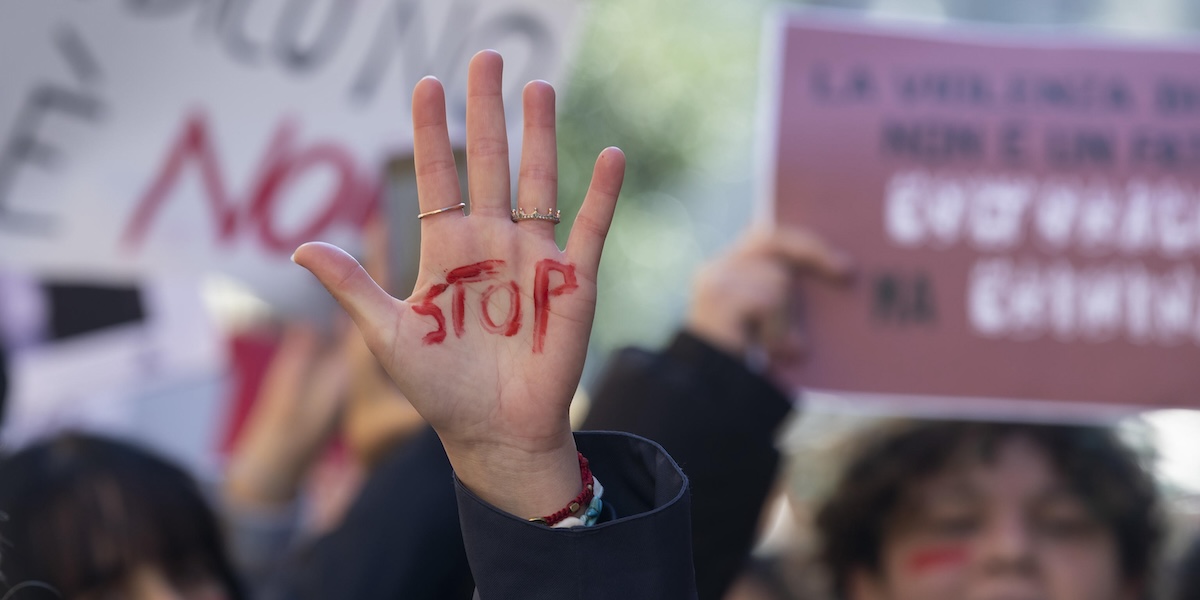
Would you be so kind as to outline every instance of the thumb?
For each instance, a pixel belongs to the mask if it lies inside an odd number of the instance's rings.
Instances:
[[[321,242],[310,242],[300,246],[292,256],[293,262],[309,270],[341,305],[368,340],[379,331],[393,331],[392,322],[398,313],[396,305],[397,301],[381,288],[352,256],[335,246]]]

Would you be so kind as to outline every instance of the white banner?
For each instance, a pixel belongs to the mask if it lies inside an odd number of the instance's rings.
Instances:
[[[578,2],[553,0],[13,0],[0,7],[0,253],[0,264],[58,276],[134,278],[148,273],[217,269],[237,276],[272,301],[286,304],[314,288],[306,273],[285,262],[299,243],[317,238],[352,245],[369,203],[378,191],[383,156],[408,152],[411,145],[410,103],[412,86],[424,75],[436,75],[446,84],[452,130],[462,131],[466,62],[477,49],[496,48],[505,56],[510,131],[520,132],[520,88],[532,78],[555,80],[580,13]]]

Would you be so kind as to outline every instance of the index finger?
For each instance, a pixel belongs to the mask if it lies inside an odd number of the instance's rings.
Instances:
[[[436,78],[426,77],[414,87],[412,109],[414,148],[414,163],[417,182],[419,210],[424,213],[454,206],[461,202],[458,174],[447,126],[444,89]],[[444,213],[434,214],[422,220],[423,230],[431,223],[464,217],[462,211],[449,210]]]

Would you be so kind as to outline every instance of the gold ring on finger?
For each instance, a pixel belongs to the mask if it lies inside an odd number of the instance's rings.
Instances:
[[[547,221],[555,225],[561,223],[561,211],[557,209],[547,209],[544,213],[536,208],[530,213],[521,208],[511,210],[513,223],[526,220],[532,220]]]
[[[462,209],[465,216],[465,203],[460,202],[458,204],[445,207],[417,214],[418,220],[434,215],[458,209]]]

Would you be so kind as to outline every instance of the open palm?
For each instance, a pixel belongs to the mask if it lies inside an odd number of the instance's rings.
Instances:
[[[564,252],[554,242],[553,223],[543,220],[512,221],[508,150],[501,93],[502,58],[494,52],[481,52],[472,59],[468,74],[467,145],[470,215],[454,209],[423,217],[420,268],[415,291],[406,301],[390,297],[349,255],[327,244],[307,244],[296,251],[295,261],[311,270],[352,316],[370,348],[406,396],[439,433],[459,473],[490,453],[536,457],[553,455],[558,466],[573,469],[574,446],[566,412],[580,377],[595,309],[596,273],[623,176],[624,158],[618,149],[606,149],[599,157],[590,186]],[[415,86],[413,102],[414,148],[420,207],[423,214],[458,205],[461,196],[446,121],[444,92],[439,81],[428,77]],[[557,202],[557,171],[553,89],[546,82],[531,82],[524,90],[524,138],[516,205],[527,212],[555,210]]]

